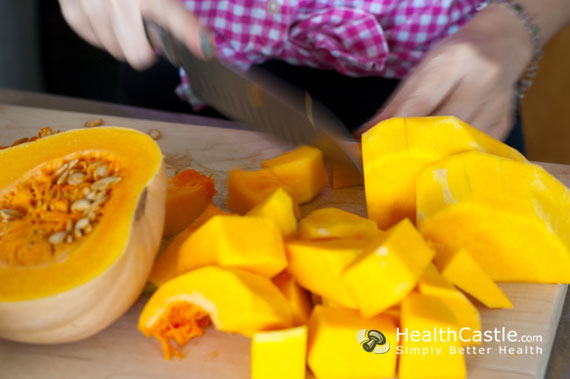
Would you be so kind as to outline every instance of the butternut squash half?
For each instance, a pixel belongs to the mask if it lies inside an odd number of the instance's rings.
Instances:
[[[129,308],[143,289],[160,242],[164,221],[166,189],[166,176],[161,152],[157,144],[146,134],[126,128],[104,127],[89,129],[73,130],[0,151],[0,284],[0,338],[31,343],[56,343],[76,341],[91,336],[113,322]]]

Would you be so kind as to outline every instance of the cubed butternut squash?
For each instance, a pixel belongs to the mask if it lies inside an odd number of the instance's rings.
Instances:
[[[317,379],[327,379],[331,378],[342,379],[365,379],[388,378],[395,376],[396,370],[396,349],[397,345],[395,324],[391,318],[382,315],[369,319],[363,318],[357,311],[341,308],[331,308],[318,305],[314,309],[309,320],[308,355],[308,365]],[[382,349],[383,353],[369,352],[363,348],[363,343],[367,341],[366,334],[368,330],[375,330],[381,332],[385,339]],[[365,341],[359,341],[364,337]]]
[[[401,308],[401,328],[399,336],[401,353],[399,359],[398,378],[403,379],[457,379],[466,377],[465,357],[460,353],[461,345],[456,320],[451,311],[438,299],[434,297],[420,294],[415,292],[410,294],[403,300]]]
[[[215,215],[229,215],[230,213],[224,211],[210,203],[198,218],[197,218],[185,229],[177,235],[174,239],[155,261],[148,281],[157,288],[177,275],[177,265],[179,252],[182,245],[190,236],[195,231],[207,221]]]
[[[345,268],[340,278],[355,299],[361,314],[365,317],[371,317],[378,314],[401,301],[415,286],[418,280],[435,254],[409,220],[405,219],[382,234],[367,245],[363,254]]]
[[[262,168],[271,170],[287,188],[290,195],[300,204],[310,201],[328,185],[328,175],[324,161],[322,152],[316,148],[308,146],[301,146],[301,147],[271,159],[266,160],[261,163]]]
[[[242,170],[237,168],[230,171],[228,175],[228,209],[236,213],[243,215],[259,204],[284,185],[275,174],[270,169],[265,169],[250,171]]]
[[[194,221],[206,208],[210,204],[215,193],[214,183],[211,177],[206,176],[194,170],[185,170],[173,176],[168,180],[167,193],[165,209],[165,222],[163,236],[168,237],[180,232]]]
[[[361,254],[366,246],[366,242],[361,240],[295,241],[286,242],[286,247],[289,264],[288,269],[299,284],[312,292],[337,302],[346,307],[356,308],[356,301],[340,278],[341,272]]]
[[[179,274],[186,272],[199,267],[214,264],[223,267],[239,268],[269,277],[273,277],[284,269],[287,263],[281,232],[274,220],[251,216],[217,215],[209,220],[191,235],[180,247],[177,268]]]
[[[310,315],[312,308],[311,300],[307,291],[303,289],[287,271],[284,271],[272,279],[273,282],[289,302],[290,304],[293,317],[293,325],[301,325],[306,323]]]
[[[304,379],[306,375],[307,326],[300,326],[294,328],[271,331],[259,332],[255,333],[252,339],[251,346],[251,379]]]
[[[452,313],[457,321],[458,327],[462,331],[465,342],[462,341],[464,345],[469,345],[478,344],[475,340],[474,335],[481,332],[480,316],[477,309],[466,296],[453,286],[453,284],[442,276],[434,264],[430,262],[418,283],[418,291],[422,294],[434,297],[441,301]]]
[[[251,210],[247,214],[251,216],[265,217],[266,218],[272,219],[276,222],[285,238],[292,238],[296,236],[297,232],[297,223],[296,214],[300,213],[298,206],[292,199],[290,195],[285,192],[281,187]]]
[[[336,208],[322,208],[314,211],[306,217],[301,220],[299,226],[299,239],[306,240],[348,239],[356,239],[369,240],[375,237],[381,232],[373,221],[343,210]]]
[[[473,297],[489,308],[512,308],[512,304],[503,292],[497,285],[481,267],[473,257],[464,249],[451,249],[449,250],[440,248],[434,260],[441,272],[442,276]]]

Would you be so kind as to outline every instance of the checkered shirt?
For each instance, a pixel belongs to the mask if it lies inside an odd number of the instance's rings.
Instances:
[[[403,78],[439,40],[455,32],[474,15],[481,0],[189,0],[183,0],[185,7],[197,17],[201,24],[209,27],[214,33],[218,58],[239,69],[247,70],[250,66],[271,59],[278,59],[294,65],[308,66],[323,69],[332,69],[349,76],[378,76],[392,78]],[[192,95],[186,75],[181,71],[182,83],[177,92],[195,105],[198,100]]]

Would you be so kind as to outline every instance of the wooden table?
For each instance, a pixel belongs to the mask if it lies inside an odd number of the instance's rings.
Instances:
[[[284,147],[257,133],[242,130],[239,125],[225,121],[206,119],[128,107],[12,91],[0,91],[0,102],[31,106],[50,106],[52,110],[0,105],[0,144],[35,133],[39,128],[47,125],[64,130],[82,127],[86,121],[102,117],[107,125],[120,125],[146,131],[157,128],[164,135],[159,141],[170,169],[190,167],[213,175],[218,192],[214,203],[225,206],[227,172],[238,164],[244,168],[257,168],[260,161],[284,151]],[[128,313],[104,331],[91,338],[77,343],[52,346],[30,345],[0,341],[0,377],[14,378],[45,377],[163,378],[188,376],[198,378],[249,378],[249,342],[247,338],[218,332],[210,327],[204,337],[192,341],[186,348],[187,357],[183,360],[163,361],[158,342],[144,338],[136,329],[136,320],[147,298],[143,296]],[[549,371],[552,377],[565,378],[570,377],[568,335],[570,312],[566,309],[557,335],[556,333],[567,289],[566,285],[500,284],[515,306],[513,310],[481,310],[483,329],[506,326],[522,334],[542,336],[543,355],[467,355],[469,378],[519,378],[542,377],[547,369],[548,358],[552,349]],[[335,206],[364,215],[365,207],[363,191],[360,186],[336,191],[327,190],[315,200],[301,209],[305,214],[318,207]],[[544,164],[546,168],[568,185],[570,184],[570,166]],[[83,110],[91,114],[75,113],[52,109]]]

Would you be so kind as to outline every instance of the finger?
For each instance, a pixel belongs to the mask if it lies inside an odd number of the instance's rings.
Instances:
[[[401,117],[426,116],[432,113],[450,94],[454,90],[461,78],[460,76],[451,76],[443,71],[443,67],[431,67],[413,74],[413,80],[405,81],[401,88],[387,106],[384,111],[380,113],[380,117]]]
[[[140,6],[138,1],[110,0],[111,13],[111,21],[115,35],[124,56],[128,63],[135,69],[140,70],[147,68],[156,61],[156,56],[148,40],[146,35],[142,18]]]
[[[203,59],[210,58],[208,52],[203,51],[202,46],[207,44],[210,37],[206,35],[205,29],[201,28],[195,16],[189,11],[184,6],[179,0],[141,0],[141,9],[143,17],[159,24],[170,31],[176,38],[184,43],[193,54]]]
[[[125,58],[115,34],[111,20],[110,9],[110,5],[107,0],[79,0],[80,3],[88,17],[92,29],[96,34],[100,42],[106,50],[118,60],[124,60]]]
[[[488,90],[485,88],[481,88],[477,85],[467,83],[466,78],[464,78],[442,103],[429,116],[454,116],[468,123],[471,123],[479,109],[483,108],[484,99],[488,98]]]
[[[414,72],[396,91],[395,95],[388,101],[388,105],[375,116],[354,132],[355,138],[360,138],[362,134],[380,122],[393,117],[419,117],[429,115],[440,103],[446,99],[454,88],[456,80],[452,78],[440,81],[437,79],[440,75],[425,74],[423,69]],[[432,71],[430,68],[424,71]]]
[[[447,66],[441,64],[440,59],[436,58],[428,59],[427,63],[421,64],[418,67],[400,86],[396,91],[395,95],[389,100],[387,106],[362,127],[355,132],[355,136],[359,136],[379,122],[389,118],[395,117],[426,116],[432,113],[449,94],[454,89],[461,77],[456,70],[447,68]]]
[[[491,103],[483,104],[483,106],[477,110],[473,119],[470,123],[471,125],[492,137],[500,140],[504,140],[510,131],[513,120],[513,113],[514,107],[510,98],[508,96]]]
[[[65,20],[68,24],[78,35],[89,43],[100,48],[104,48],[102,44],[91,26],[87,16],[84,11],[79,2],[75,0],[59,0],[61,10]]]

